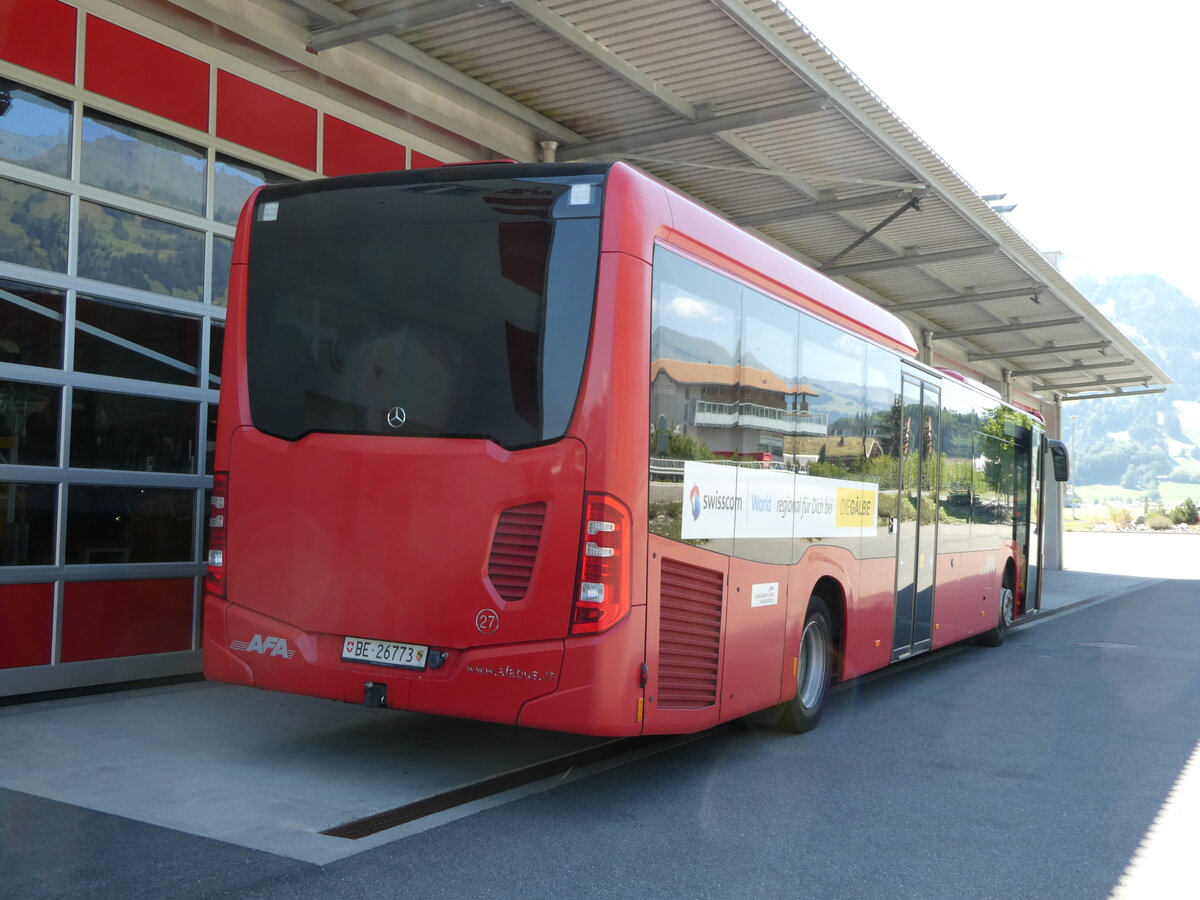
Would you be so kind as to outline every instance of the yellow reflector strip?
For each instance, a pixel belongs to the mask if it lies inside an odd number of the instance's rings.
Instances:
[[[793,661],[793,678],[798,677],[798,667],[799,659],[797,656]]]
[[[640,723],[644,720],[644,698],[639,698],[638,701],[637,713],[637,717],[636,721]]]

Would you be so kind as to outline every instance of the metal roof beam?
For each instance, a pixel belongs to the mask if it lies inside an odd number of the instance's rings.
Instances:
[[[582,137],[570,129],[431,56],[392,35],[379,35],[368,40],[371,44],[386,53],[452,86],[527,125],[543,137],[569,144],[578,143]],[[359,20],[329,0],[286,0],[290,5],[304,10],[322,20],[336,25]]]
[[[849,184],[890,187],[901,190],[891,199],[903,199],[911,195],[922,196],[927,186],[921,183],[911,183],[830,175],[826,173],[784,169],[772,163],[764,156],[742,146],[737,137],[726,132],[720,132],[716,135],[752,161],[762,160],[761,165],[752,166],[748,165],[743,166],[703,163],[681,159],[660,157],[634,153],[619,154],[624,159],[637,162],[737,173],[753,176],[768,176],[786,181],[806,190],[810,189],[803,179],[830,179]]]
[[[1065,384],[1046,384],[1040,389],[1051,390],[1072,390],[1090,388],[1101,386],[1116,386],[1128,384],[1142,384],[1147,386],[1151,379],[1147,376],[1140,377],[1108,380],[1101,378],[1088,381]]]
[[[910,209],[921,211],[920,197],[911,197],[903,205],[856,239],[824,263],[823,268],[832,268],[837,261],[846,256],[859,246],[878,233]]]
[[[1071,316],[1054,319],[1026,322],[1019,322],[955,331],[935,331],[930,334],[931,340],[939,340],[969,337],[990,334],[1078,324],[1084,321],[1083,316]]]
[[[896,313],[968,303],[980,303],[1029,297],[1036,302],[1038,295],[1046,289],[1041,285],[981,293],[972,293],[893,304],[886,308],[891,312]]]
[[[923,253],[907,253],[893,258],[833,266],[828,268],[823,266],[818,269],[828,276],[850,275],[868,272],[882,271],[909,266],[919,266],[991,255],[999,252],[999,246],[988,244],[951,250]]]
[[[1063,396],[1058,399],[1065,401],[1100,399],[1137,396],[1151,394],[1163,393],[1168,389],[1165,387],[1158,387],[1156,388],[1148,388],[1144,390],[1130,391],[1119,390],[1106,393],[1083,394],[1074,396]],[[1053,390],[1053,388],[1046,388],[1045,390]]]
[[[1086,363],[1079,361],[1070,365],[1038,368],[1034,369],[1015,370],[1011,373],[1015,377],[1025,377],[1076,371],[1089,371],[1095,369],[1121,367],[1135,365],[1134,361],[1126,359]]]
[[[922,197],[926,194],[924,190],[917,192],[901,190],[880,192],[873,194],[794,206],[737,217],[730,219],[734,224],[744,227],[753,227],[761,225],[794,220],[813,215],[878,206],[905,199],[911,196]]]
[[[426,0],[415,4],[393,4],[385,11],[344,23],[313,29],[306,40],[306,48],[318,52],[358,41],[362,41],[402,29],[416,27],[495,4],[500,0]]]
[[[1113,342],[1106,340],[1078,344],[1058,346],[1051,345],[1038,348],[1032,348],[993,353],[972,353],[967,357],[972,361],[1014,358],[1020,356],[1026,356],[1073,352],[1094,349],[1105,349],[1111,346]]]
[[[817,97],[756,108],[736,113],[705,118],[688,123],[651,129],[605,140],[591,142],[561,149],[556,153],[559,160],[567,161],[676,142],[694,137],[735,130],[774,121],[805,116],[826,109],[831,101],[825,97]]]

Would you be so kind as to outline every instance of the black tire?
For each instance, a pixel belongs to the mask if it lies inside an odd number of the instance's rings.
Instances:
[[[1007,570],[1001,585],[1000,606],[998,621],[992,629],[977,636],[976,643],[981,646],[992,647],[998,647],[1003,644],[1012,621],[1015,607],[1015,595],[1013,587],[1011,570]]]
[[[816,728],[829,692],[834,670],[834,660],[829,612],[823,598],[814,595],[810,599],[800,646],[796,696],[782,705],[782,714],[779,721],[780,727],[793,733],[804,733]]]

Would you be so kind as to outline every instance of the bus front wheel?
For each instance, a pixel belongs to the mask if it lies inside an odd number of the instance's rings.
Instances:
[[[829,692],[833,672],[832,641],[829,612],[823,598],[814,595],[810,599],[801,640],[797,674],[797,696],[784,703],[780,724],[786,730],[798,733],[810,731],[818,724],[824,704]]]
[[[1005,572],[1001,587],[1000,598],[1000,609],[997,623],[992,629],[977,636],[976,641],[980,646],[997,647],[1003,644],[1012,621],[1015,607],[1015,595],[1011,570]]]

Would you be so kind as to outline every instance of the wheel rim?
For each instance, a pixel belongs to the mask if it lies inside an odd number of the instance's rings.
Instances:
[[[1013,615],[1014,603],[1014,593],[1011,588],[1004,586],[1001,591],[1001,626],[1006,629],[1011,623]]]
[[[823,624],[816,618],[806,624],[803,634],[801,652],[801,666],[798,675],[798,688],[801,704],[807,709],[813,708],[818,704],[826,689],[828,681],[829,665],[828,645]]]

